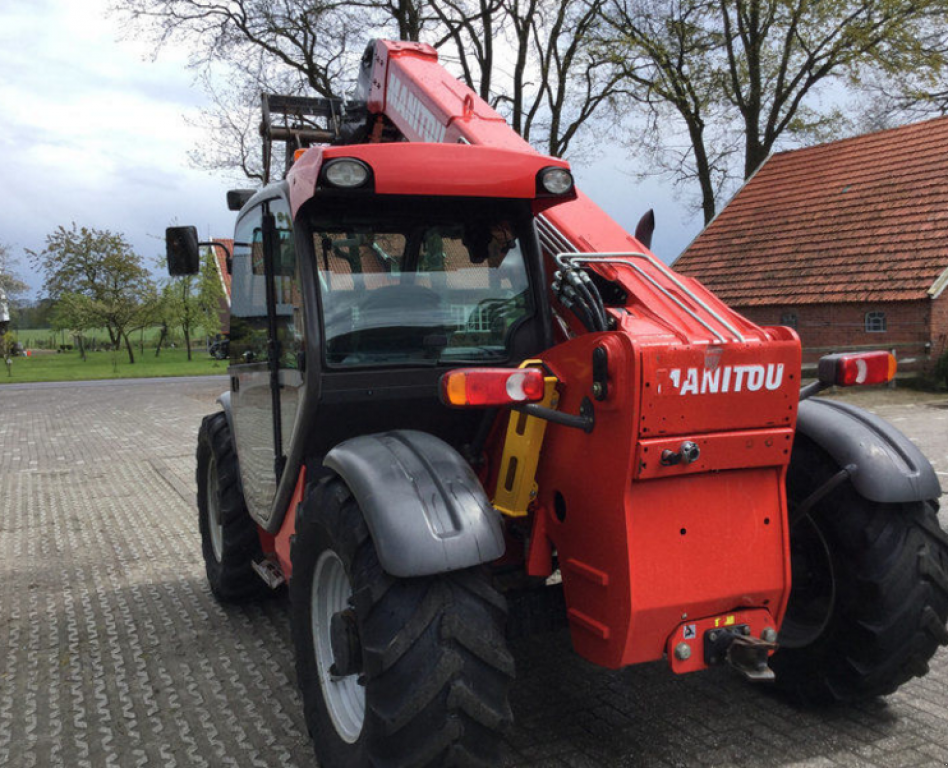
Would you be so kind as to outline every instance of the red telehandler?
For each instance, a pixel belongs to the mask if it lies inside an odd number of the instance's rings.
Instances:
[[[840,354],[822,359],[817,382],[801,388],[801,347],[793,329],[756,326],[724,305],[697,281],[676,274],[651,255],[648,217],[633,238],[576,189],[567,163],[531,150],[484,101],[441,69],[432,47],[377,40],[363,57],[357,102],[264,96],[265,158],[282,141],[292,164],[282,181],[228,195],[237,220],[231,266],[230,390],[200,428],[197,455],[199,521],[209,586],[224,602],[256,598],[288,582],[299,683],[317,758],[323,766],[493,765],[512,717],[507,694],[515,674],[507,638],[567,624],[579,655],[609,669],[665,658],[675,674],[726,663],[751,680],[771,681],[800,702],[848,702],[888,693],[927,670],[928,659],[948,640],[948,541],[935,516],[940,488],[931,466],[912,443],[887,423],[861,410],[812,395],[821,388],[888,381],[896,368],[888,353]],[[167,232],[169,268],[174,275],[196,271],[198,244],[194,227]]]

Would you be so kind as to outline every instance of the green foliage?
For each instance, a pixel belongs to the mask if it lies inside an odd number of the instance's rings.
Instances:
[[[105,230],[78,228],[74,222],[70,229],[60,226],[46,238],[45,248],[42,252],[27,251],[35,267],[43,273],[45,290],[55,304],[52,320],[56,328],[69,330],[79,335],[93,327],[106,327],[114,349],[124,342],[130,363],[134,363],[134,353],[128,337],[129,332],[151,322],[158,302],[157,292],[141,257],[135,253],[122,235]]]
[[[13,333],[9,331],[0,334],[0,357],[5,358],[13,354],[15,343],[15,337]]]
[[[216,256],[209,247],[203,254],[197,288],[198,315],[200,324],[203,325],[206,334],[214,336],[220,333],[221,327],[220,315],[221,301],[224,297],[224,290]]]
[[[191,340],[196,337],[199,329],[203,329],[204,335],[213,336],[220,332],[220,302],[224,295],[224,291],[214,254],[208,248],[202,256],[200,272],[196,275],[186,275],[168,280],[162,288],[160,300],[155,321],[169,328],[179,328],[184,339],[185,345],[190,350]]]
[[[18,326],[22,328],[38,328],[50,326],[53,307],[53,302],[47,298],[36,301],[22,303],[17,307]]]
[[[944,384],[948,387],[948,351],[945,351],[940,355],[931,369],[931,377],[939,384]]]
[[[197,280],[195,276],[186,275],[177,278],[173,278],[162,288],[163,315],[169,327],[179,327],[190,355],[190,343],[199,322],[199,309],[197,305],[197,295],[196,290]]]
[[[0,295],[4,295],[8,301],[13,302],[29,290],[29,286],[17,276],[14,267],[14,261],[9,246],[0,243]]]

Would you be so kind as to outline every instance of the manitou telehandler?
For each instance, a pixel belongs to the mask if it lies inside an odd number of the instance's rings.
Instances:
[[[675,674],[726,663],[752,680],[768,680],[804,702],[851,701],[888,693],[918,674],[948,635],[948,539],[936,520],[939,481],[916,447],[887,423],[858,409],[811,395],[825,386],[882,383],[895,375],[888,353],[838,354],[821,360],[818,381],[801,388],[801,343],[791,328],[757,326],[732,311],[695,280],[677,275],[650,254],[647,218],[633,238],[575,189],[567,162],[535,153],[485,102],[441,68],[432,47],[378,40],[365,53],[356,102],[265,97],[263,132],[267,167],[274,143],[285,142],[291,166],[281,181],[228,195],[237,220],[231,264],[230,389],[200,428],[197,452],[199,522],[210,588],[224,602],[255,598],[288,581],[299,684],[318,761],[323,766],[493,765],[512,717],[507,694],[515,674],[507,637],[567,623],[577,654],[609,669],[665,658]],[[197,272],[197,231],[185,226],[166,233],[171,274]]]

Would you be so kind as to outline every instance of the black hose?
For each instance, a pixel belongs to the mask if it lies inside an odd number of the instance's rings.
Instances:
[[[571,285],[576,291],[581,302],[586,309],[591,319],[594,326],[594,330],[599,331],[605,330],[603,319],[598,313],[595,301],[589,290],[583,283],[581,279],[576,272],[571,272],[568,276]]]
[[[565,286],[563,292],[561,299],[561,303],[577,317],[587,331],[592,332],[596,330],[595,326],[585,306],[581,302],[570,297],[570,294],[577,298],[575,292],[569,286]]]
[[[603,330],[608,330],[609,324],[609,319],[599,290],[595,283],[590,277],[586,271],[580,271],[581,278],[593,297],[603,323]]]

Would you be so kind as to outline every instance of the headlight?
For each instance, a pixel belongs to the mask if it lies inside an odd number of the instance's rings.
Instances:
[[[563,195],[571,191],[573,184],[573,179],[571,173],[566,169],[558,167],[551,167],[542,170],[539,175],[539,179],[541,188],[551,195]]]
[[[323,170],[323,180],[333,186],[343,188],[356,188],[364,185],[370,177],[370,168],[361,161],[351,158],[341,158],[328,161]]]

